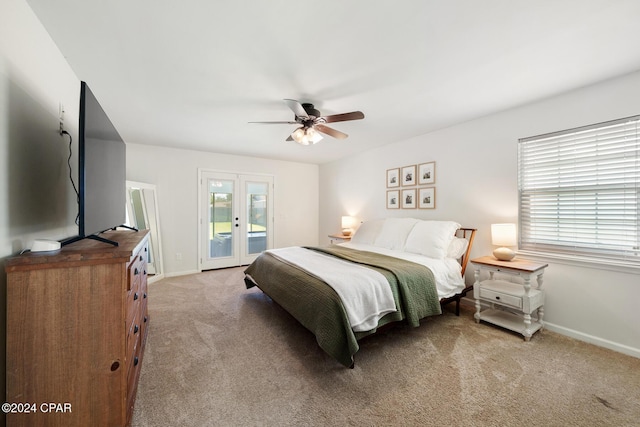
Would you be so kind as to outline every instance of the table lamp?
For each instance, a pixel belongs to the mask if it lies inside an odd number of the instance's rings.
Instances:
[[[515,257],[515,252],[507,246],[517,246],[516,231],[516,224],[510,223],[504,223],[502,224],[491,224],[492,245],[498,246],[493,252],[494,257],[503,261],[510,261]]]
[[[354,226],[355,222],[355,218],[351,216],[342,216],[341,222],[342,230],[342,234],[345,236],[350,236],[352,233],[352,227]]]

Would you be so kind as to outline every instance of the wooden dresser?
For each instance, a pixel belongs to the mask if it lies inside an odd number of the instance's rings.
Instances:
[[[70,244],[55,252],[27,253],[7,260],[7,353],[6,362],[7,404],[12,405],[7,416],[7,426],[124,426],[130,423],[148,328],[147,293],[148,231],[127,231],[108,231],[101,235],[119,243],[118,247],[89,239]]]

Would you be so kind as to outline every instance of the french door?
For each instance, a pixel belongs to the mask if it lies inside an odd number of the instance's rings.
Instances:
[[[199,194],[200,216],[199,220],[200,262],[200,271],[205,270],[250,264],[263,250],[273,248],[273,196],[273,177],[265,175],[251,175],[199,170]]]

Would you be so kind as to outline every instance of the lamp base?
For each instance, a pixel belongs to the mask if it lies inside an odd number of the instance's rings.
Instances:
[[[342,229],[342,235],[345,236],[350,236],[352,232],[353,231],[349,228],[344,228],[346,229]]]
[[[507,261],[511,261],[515,256],[515,252],[512,250],[506,247],[502,247],[495,249],[493,252],[494,257],[498,259],[498,260]]]

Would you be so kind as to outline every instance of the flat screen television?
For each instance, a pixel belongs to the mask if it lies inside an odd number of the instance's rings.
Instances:
[[[79,209],[78,219],[79,235],[62,242],[63,245],[87,238],[98,240],[117,246],[117,242],[98,236],[104,231],[118,227],[126,222],[126,150],[125,143],[92,92],[85,82],[81,82],[79,117],[79,142],[78,199]]]

